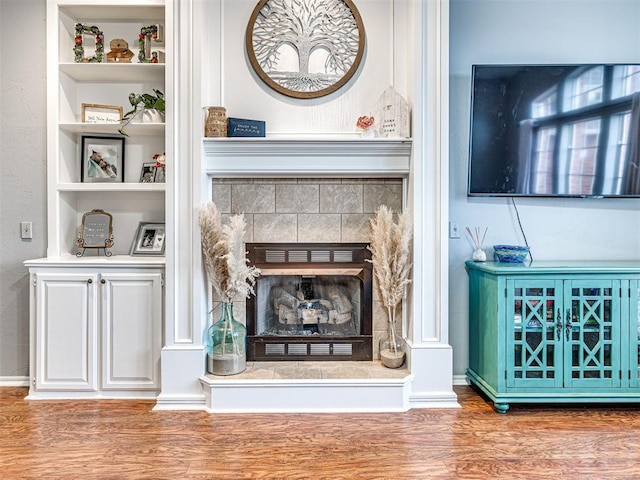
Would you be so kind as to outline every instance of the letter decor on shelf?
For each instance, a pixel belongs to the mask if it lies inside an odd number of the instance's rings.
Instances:
[[[100,63],[103,61],[104,53],[104,36],[102,31],[96,26],[84,25],[80,23],[75,23],[74,54],[74,59],[76,63],[82,63],[86,62],[95,63]],[[87,58],[84,55],[83,36],[86,35],[90,35],[95,37],[95,56]]]
[[[244,119],[229,117],[227,123],[227,137],[265,137],[266,132],[265,121]]]
[[[164,25],[156,24],[147,26],[141,28],[139,36],[139,48],[138,59],[140,63],[164,63],[164,51],[151,51],[151,42],[164,43]]]

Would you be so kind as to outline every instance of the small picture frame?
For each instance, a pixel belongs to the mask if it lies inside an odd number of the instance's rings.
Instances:
[[[98,255],[101,248],[107,257],[113,254],[106,249],[113,247],[114,243],[113,230],[113,216],[101,209],[95,209],[84,214],[82,218],[81,226],[78,232],[75,242],[76,247],[83,249],[75,254],[79,257],[84,255],[86,249],[98,249]]]
[[[166,167],[164,166],[156,166],[155,171],[154,183],[165,183],[166,181]]]
[[[165,240],[166,234],[165,227],[165,223],[151,222],[140,222],[131,248],[130,255],[135,256],[163,256],[165,252]]]
[[[113,106],[107,105],[82,103],[82,123],[99,124],[117,124],[121,123],[123,115],[123,106]]]
[[[140,177],[140,183],[155,183],[155,178],[157,174],[156,162],[144,162],[142,166]]]
[[[119,137],[86,135],[82,136],[81,147],[81,181],[90,183],[95,182],[124,182],[124,177],[123,172],[124,168],[125,152],[124,146],[125,142],[124,137]]]

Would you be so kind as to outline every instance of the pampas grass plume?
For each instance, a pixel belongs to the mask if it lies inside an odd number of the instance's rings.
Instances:
[[[236,296],[248,297],[254,293],[253,285],[261,270],[249,264],[244,245],[244,237],[246,229],[246,222],[243,214],[232,215],[227,224],[223,225],[219,211],[214,203],[210,202],[202,207],[199,214],[202,250],[207,280],[224,302],[231,302]]]
[[[390,330],[395,344],[395,329],[397,310],[398,305],[405,296],[407,288],[411,281],[410,276],[412,264],[411,259],[411,252],[412,224],[410,216],[406,211],[397,215],[397,221],[394,223],[393,212],[385,204],[378,208],[370,222],[370,244],[369,249],[372,254],[371,261],[374,267],[374,273],[383,305],[387,308]]]

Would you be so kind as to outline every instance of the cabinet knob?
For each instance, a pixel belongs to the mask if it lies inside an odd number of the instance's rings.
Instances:
[[[107,283],[106,282],[106,280],[105,279],[101,279],[100,283],[103,284]]]
[[[88,279],[87,283],[90,284],[94,281],[90,278],[91,279]]]

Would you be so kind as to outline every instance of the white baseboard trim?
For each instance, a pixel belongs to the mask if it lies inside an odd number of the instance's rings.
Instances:
[[[466,376],[467,375],[454,375],[453,378],[453,385],[456,386],[468,386],[469,384],[468,380]]]
[[[206,410],[205,399],[204,394],[200,395],[170,395],[161,393],[156,399],[156,404],[152,410]]]
[[[29,376],[5,376],[0,378],[0,387],[29,387]]]

